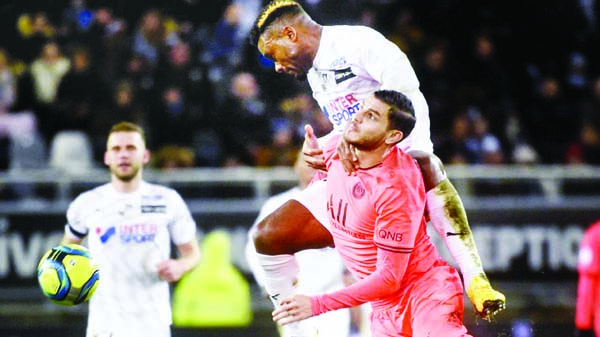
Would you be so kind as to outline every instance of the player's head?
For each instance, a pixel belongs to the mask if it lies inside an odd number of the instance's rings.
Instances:
[[[135,124],[127,122],[121,122],[112,126],[107,141],[107,148],[104,157],[104,162],[109,168],[113,177],[125,182],[131,181],[135,178],[140,176],[144,164],[148,163],[150,156],[149,152],[146,148],[145,139],[145,134],[142,128]]]
[[[382,145],[393,145],[399,142],[408,136],[413,129],[416,122],[413,105],[409,98],[399,92],[391,90],[379,90],[370,95],[363,103],[360,111],[356,113],[344,132],[344,138],[348,143],[353,145],[358,149],[366,150],[376,148]]]
[[[289,0],[274,0],[265,6],[258,16],[250,33],[250,42],[258,47],[261,54],[275,63],[275,71],[293,76],[298,79],[305,79],[308,71],[311,67],[318,46],[320,35],[320,26],[316,24],[297,2]]]

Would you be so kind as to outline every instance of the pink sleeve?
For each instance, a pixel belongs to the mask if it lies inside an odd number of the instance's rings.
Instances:
[[[592,329],[593,325],[593,317],[596,288],[598,284],[595,274],[580,273],[578,284],[575,319],[576,328],[581,329]]]
[[[377,264],[377,270],[370,275],[341,290],[327,294],[324,294],[311,297],[313,315],[318,315],[330,311],[339,309],[352,307],[390,295],[397,292],[401,284],[410,256],[410,252],[402,253],[391,252],[383,249],[378,249]]]
[[[580,244],[578,260],[578,268],[579,276],[577,292],[575,320],[575,324],[578,329],[592,329],[594,321],[594,312],[596,312],[595,306],[599,306],[597,294],[599,285],[599,254],[598,237],[600,233],[600,223],[594,223],[586,232]]]

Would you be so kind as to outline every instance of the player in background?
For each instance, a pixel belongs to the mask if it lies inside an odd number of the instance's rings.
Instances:
[[[94,296],[90,299],[87,332],[87,337],[149,337],[170,337],[171,314],[169,284],[180,279],[182,275],[191,270],[199,261],[200,255],[196,235],[196,225],[186,205],[178,193],[170,188],[145,182],[142,178],[143,166],[149,161],[150,153],[146,148],[144,131],[137,125],[125,121],[113,126],[109,133],[104,160],[110,171],[110,182],[83,193],[72,202],[67,211],[67,223],[62,243],[81,243],[85,237],[91,254],[100,266],[100,281]],[[175,244],[179,254],[179,258],[171,259],[171,241]]]
[[[600,336],[600,221],[591,225],[586,231],[580,244],[578,260],[578,269],[579,275],[575,319],[576,337],[589,337]]]
[[[372,306],[371,323],[371,336],[409,336],[418,337],[445,336],[449,337],[470,336],[463,324],[463,290],[458,272],[441,258],[427,233],[425,214],[426,194],[420,170],[414,159],[395,145],[411,133],[416,121],[412,104],[406,96],[394,90],[378,90],[366,99],[343,133],[330,138],[324,148],[324,156],[327,169],[326,193],[328,217],[335,246],[347,267],[359,281],[344,289],[315,296],[297,295],[282,299],[282,306],[273,313],[274,320],[284,324],[327,312],[370,302]],[[353,146],[359,163],[355,174],[348,175],[336,151],[339,137]],[[317,141],[307,125],[307,142]]]
[[[297,2],[289,0],[275,0],[266,5],[257,18],[250,37],[263,56],[273,61],[275,70],[302,79],[307,79],[316,100],[333,125],[333,134],[342,132],[347,123],[361,108],[361,103],[370,93],[380,89],[391,89],[404,93],[413,103],[417,121],[414,131],[398,145],[417,160],[421,169],[427,193],[427,212],[432,225],[445,243],[461,271],[468,296],[477,314],[487,319],[504,307],[505,296],[492,288],[485,274],[468,222],[463,204],[457,192],[447,177],[443,164],[434,154],[429,132],[428,106],[419,88],[419,82],[407,57],[397,46],[373,29],[362,26],[323,26],[313,21]],[[267,274],[289,275],[288,280],[267,278],[266,287],[271,296],[285,296],[293,293],[293,253],[303,249],[321,247],[331,244],[331,235],[315,221],[326,222],[323,183],[312,185],[264,219],[259,225],[254,238],[255,246]],[[358,163],[351,147],[341,142],[338,150],[347,171],[352,172]],[[324,164],[321,150],[304,146],[303,152],[308,163],[314,167],[322,169]],[[295,237],[291,245],[289,237]]]
[[[345,268],[339,254],[331,247],[306,250],[295,253],[298,263],[298,291],[310,295],[337,290],[344,287],[344,276]],[[256,219],[248,234],[248,240],[245,251],[248,264],[259,286],[264,288],[264,273],[257,259],[252,240],[252,236],[257,224],[267,215],[305,188],[310,182],[316,171],[309,167],[299,154],[293,167],[298,179],[298,185],[288,190],[270,197],[262,206]],[[311,319],[314,324],[319,336],[336,337],[348,337],[350,333],[350,313],[348,309],[328,313]],[[280,332],[282,337],[294,337],[285,325]]]

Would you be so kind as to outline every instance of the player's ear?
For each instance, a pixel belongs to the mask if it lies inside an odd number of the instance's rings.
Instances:
[[[109,166],[110,162],[109,163],[108,151],[105,151],[104,154],[104,158],[103,156],[104,162],[104,164],[107,166]]]
[[[150,151],[146,149],[145,151],[144,149],[143,162],[145,164],[147,164],[150,160]]]
[[[389,130],[386,139],[386,144],[390,144],[391,145],[396,144],[402,140],[403,138],[403,132],[399,130]]]
[[[297,32],[295,28],[291,26],[284,26],[283,29],[283,36],[287,38],[292,41],[295,41],[297,38]]]

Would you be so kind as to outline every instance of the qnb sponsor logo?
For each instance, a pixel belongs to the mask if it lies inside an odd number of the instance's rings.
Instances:
[[[387,240],[391,240],[397,242],[401,242],[403,239],[403,233],[391,232],[384,229],[382,229],[378,231],[378,236],[383,239]]]
[[[360,101],[354,97],[354,95],[350,94],[345,96],[339,97],[329,102],[322,107],[322,109],[325,114],[335,126],[338,126],[344,124],[352,118],[352,116],[360,110]]]
[[[123,243],[140,243],[154,240],[157,232],[157,224],[127,224],[119,226],[119,237]]]

